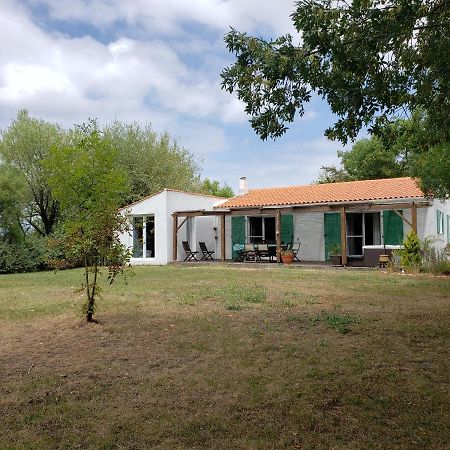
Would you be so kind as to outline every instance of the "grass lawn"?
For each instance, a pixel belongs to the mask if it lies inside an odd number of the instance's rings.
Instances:
[[[449,448],[450,278],[400,275],[374,271],[314,270],[280,267],[235,268],[218,265],[137,267],[126,285],[121,281],[104,289],[96,314],[99,324],[86,324],[80,314],[83,295],[78,289],[82,274],[79,270],[18,275],[0,276],[0,448],[152,448],[169,449],[368,448]]]

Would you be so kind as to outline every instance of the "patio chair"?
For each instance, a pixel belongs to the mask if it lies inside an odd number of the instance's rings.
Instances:
[[[234,253],[235,251],[236,256],[234,260],[236,262],[244,262],[245,260],[245,256],[244,245],[240,244],[234,244],[233,247]]]
[[[202,257],[201,260],[212,260],[215,259],[211,256],[214,254],[214,251],[210,251],[208,250],[206,245],[205,242],[200,242],[199,240],[199,246],[202,253]]]
[[[186,241],[182,241],[183,248],[186,254],[184,261],[198,261],[196,257],[196,254],[199,252],[197,251],[191,251],[189,243]]]
[[[291,250],[293,251],[294,257],[294,262],[295,260],[299,262],[300,262],[299,257],[298,259],[298,254],[300,250],[301,244],[299,241],[295,246],[291,244]]]
[[[269,249],[268,244],[264,243],[261,243],[256,245],[256,257],[257,261],[261,261],[261,258],[265,258],[265,257],[269,258]]]
[[[244,247],[244,251],[245,255],[244,260],[247,261],[255,261],[256,263],[256,254],[255,247],[253,243],[246,243]]]

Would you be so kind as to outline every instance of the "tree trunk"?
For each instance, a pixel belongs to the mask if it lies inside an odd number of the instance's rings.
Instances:
[[[87,322],[97,322],[93,318],[95,299],[98,270],[98,258],[96,253],[95,257],[94,270],[94,278],[91,287],[89,281],[89,271],[88,260],[85,256],[85,272],[87,292],[88,299],[87,304],[87,317],[86,315]]]

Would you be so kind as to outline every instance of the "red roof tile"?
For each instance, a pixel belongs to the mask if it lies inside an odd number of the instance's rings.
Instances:
[[[254,189],[245,194],[234,197],[217,207],[218,208],[257,207],[285,205],[301,205],[322,203],[349,202],[395,199],[414,198],[423,198],[424,194],[418,185],[415,179],[408,177],[398,178],[357,181],[324,184],[260,189]]]

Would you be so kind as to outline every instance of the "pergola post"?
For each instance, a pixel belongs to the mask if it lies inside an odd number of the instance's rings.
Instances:
[[[414,203],[412,203],[411,210],[412,228],[412,229],[417,236],[417,205]]]
[[[221,217],[221,261],[224,262],[225,260],[226,245],[225,238],[225,214],[222,214]]]
[[[178,217],[177,213],[173,213],[173,259],[174,263],[177,259],[177,241],[178,223]]]
[[[281,264],[281,211],[278,209],[276,212],[275,228],[276,238],[276,250],[277,262]]]
[[[341,219],[341,253],[342,265],[345,266],[347,265],[347,240],[346,219],[346,214],[345,207],[341,207],[340,209]]]

